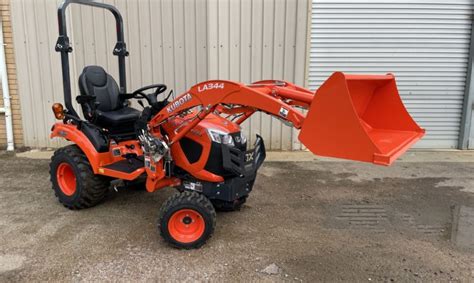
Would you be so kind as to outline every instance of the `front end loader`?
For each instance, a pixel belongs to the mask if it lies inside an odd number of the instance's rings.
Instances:
[[[200,83],[173,99],[163,83],[143,87],[130,93],[126,92],[125,57],[129,55],[124,40],[122,16],[116,8],[107,4],[84,0],[65,0],[58,9],[59,33],[56,50],[61,53],[65,107],[58,102],[53,105],[54,116],[60,121],[53,126],[51,136],[66,139],[73,144],[57,149],[50,163],[51,180],[55,194],[63,205],[71,209],[81,209],[96,205],[104,198],[112,180],[122,180],[124,184],[142,185],[150,193],[166,187],[174,187],[179,191],[164,203],[159,211],[158,230],[167,242],[178,248],[198,248],[213,234],[216,223],[216,210],[238,210],[247,199],[256,180],[258,170],[265,158],[265,144],[259,135],[251,147],[239,126],[257,111],[271,115],[300,130],[299,140],[314,154],[384,165],[390,165],[402,154],[424,135],[424,130],[420,128],[407,112],[398,93],[394,75],[350,75],[336,71],[315,93],[286,81],[268,80],[246,84],[222,80],[213,80]],[[75,97],[82,109],[84,119],[78,115],[72,104],[69,68],[69,54],[72,50],[66,28],[66,7],[70,4],[81,4],[109,10],[116,19],[117,42],[113,52],[118,57],[119,71],[119,84],[100,66],[86,66],[79,78],[80,94]],[[138,99],[144,108],[140,111],[129,106],[130,99]]]

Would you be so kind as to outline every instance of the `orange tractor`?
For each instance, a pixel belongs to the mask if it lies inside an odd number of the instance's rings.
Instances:
[[[300,130],[299,139],[312,152],[319,155],[389,165],[424,135],[424,131],[415,123],[406,110],[399,96],[393,75],[347,75],[336,71],[315,93],[285,81],[268,80],[245,84],[230,81],[216,80],[199,83],[172,100],[166,86],[162,84],[146,86],[130,93],[126,91],[125,58],[128,54],[124,40],[122,17],[116,8],[107,4],[84,0],[65,0],[58,9],[59,33],[55,51],[61,52],[65,108],[59,103],[53,104],[53,111],[59,122],[53,126],[51,136],[66,139],[73,144],[56,150],[50,164],[51,182],[57,198],[66,208],[79,209],[94,206],[102,200],[112,181],[119,179],[128,184],[141,182],[149,193],[167,187],[174,187],[179,191],[163,204],[159,214],[158,229],[166,241],[179,248],[198,248],[213,234],[216,223],[216,210],[237,210],[247,199],[257,177],[257,171],[265,159],[265,145],[260,135],[251,149],[239,126],[254,113],[260,111],[273,116]],[[82,4],[110,10],[116,19],[117,42],[112,54],[118,56],[119,84],[99,66],[86,66],[79,78],[80,94],[75,98],[82,108],[83,120],[72,106],[68,55],[72,51],[66,29],[65,10],[70,3]],[[138,99],[143,107],[142,112],[129,106],[129,99]],[[306,115],[300,109],[309,109]],[[161,93],[166,97],[159,99]]]

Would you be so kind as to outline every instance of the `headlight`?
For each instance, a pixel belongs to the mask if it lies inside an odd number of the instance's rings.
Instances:
[[[244,132],[240,132],[240,137],[241,141],[240,142],[241,144],[245,144],[247,142],[247,138],[246,137],[243,133]]]
[[[232,136],[227,133],[223,132],[213,129],[208,129],[207,131],[211,140],[215,142],[232,146],[234,146],[234,141],[232,137]]]

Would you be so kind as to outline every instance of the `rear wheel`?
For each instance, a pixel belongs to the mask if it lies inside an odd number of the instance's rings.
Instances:
[[[158,225],[161,236],[174,247],[187,249],[198,248],[204,244],[212,235],[214,231],[216,223],[216,214],[214,208],[211,203],[206,197],[195,192],[190,192],[186,191],[174,195],[165,202],[160,211],[160,215]]]
[[[56,150],[51,160],[50,167],[50,179],[52,183],[54,192],[60,203],[70,209],[79,209],[91,207],[100,202],[104,197],[110,184],[109,180],[105,177],[98,175],[94,175],[93,171],[87,158],[83,152],[75,145],[70,145]]]

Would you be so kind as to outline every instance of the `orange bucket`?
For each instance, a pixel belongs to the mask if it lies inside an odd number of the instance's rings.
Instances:
[[[337,71],[317,90],[301,129],[299,140],[313,153],[319,155],[373,163],[381,165],[389,165],[394,161],[424,135],[425,131],[417,125],[405,108],[398,92],[394,76],[390,74],[384,75],[347,75]]]

